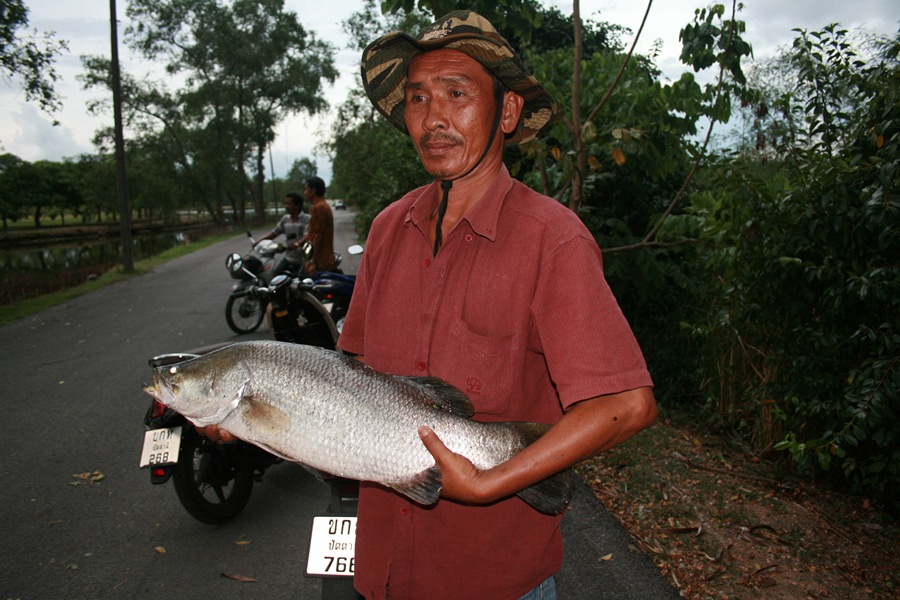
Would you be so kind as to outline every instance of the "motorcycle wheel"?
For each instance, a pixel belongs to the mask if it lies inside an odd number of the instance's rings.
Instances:
[[[181,503],[190,515],[201,522],[212,525],[224,524],[237,516],[248,503],[253,487],[254,474],[252,469],[238,469],[228,460],[226,447],[217,445],[191,429],[187,429],[181,443],[181,447],[177,465],[172,477],[176,493]]]
[[[265,315],[265,304],[260,300],[250,295],[238,296],[231,295],[228,299],[226,306],[226,319],[227,323],[232,330],[239,334],[245,334],[253,332],[259,327],[263,320]]]

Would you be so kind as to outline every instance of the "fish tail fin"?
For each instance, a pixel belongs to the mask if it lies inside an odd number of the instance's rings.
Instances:
[[[517,495],[531,506],[540,512],[553,515],[563,513],[569,506],[576,482],[575,474],[571,469],[567,469],[518,492]],[[521,435],[525,445],[532,443],[542,436],[551,426],[544,424],[523,422],[514,424]]]
[[[421,472],[411,480],[400,483],[387,483],[390,487],[423,505],[429,505],[433,504],[437,501],[442,489],[442,474],[439,467],[433,466]]]

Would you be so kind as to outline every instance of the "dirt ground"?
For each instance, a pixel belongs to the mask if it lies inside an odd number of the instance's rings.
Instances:
[[[879,513],[868,499],[842,495],[779,472],[777,466],[733,447],[722,437],[701,433],[691,427],[678,427],[662,420],[622,446],[581,464],[576,470],[608,509],[617,516],[635,540],[635,545],[646,552],[684,598],[745,600],[900,599],[900,524]]]

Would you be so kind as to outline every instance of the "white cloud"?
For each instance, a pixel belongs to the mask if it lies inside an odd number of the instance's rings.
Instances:
[[[48,160],[56,161],[94,151],[92,146],[78,139],[72,129],[63,125],[54,126],[51,118],[29,103],[18,103],[5,126],[3,137],[0,141],[4,152],[10,152],[27,161]]]

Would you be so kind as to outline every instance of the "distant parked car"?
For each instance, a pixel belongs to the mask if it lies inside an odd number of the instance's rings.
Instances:
[[[332,200],[332,207],[335,209],[346,209],[345,203],[342,200],[338,199],[334,199],[336,200]]]

